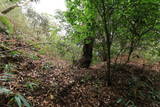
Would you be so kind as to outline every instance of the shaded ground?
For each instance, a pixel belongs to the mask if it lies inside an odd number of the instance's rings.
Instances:
[[[19,50],[23,53],[17,56],[9,55],[9,53],[5,53],[5,57],[1,57],[1,64],[6,64],[11,63],[15,65],[15,68],[10,71],[14,73],[14,79],[8,82],[0,81],[0,85],[4,86],[13,91],[22,93],[32,104],[35,107],[61,107],[65,106],[78,107],[84,106],[85,107],[122,107],[126,106],[130,107],[135,105],[138,107],[160,107],[160,65],[159,63],[152,65],[146,65],[142,59],[136,59],[136,61],[133,61],[126,65],[120,64],[112,65],[112,77],[113,87],[106,87],[105,74],[104,63],[99,64],[95,65],[88,69],[81,69],[71,68],[69,63],[65,61],[61,60],[57,58],[51,58],[37,54],[36,50],[31,47],[27,47],[29,48],[23,48]],[[27,45],[18,41],[11,43],[10,48],[23,47]],[[9,103],[1,98],[0,103],[2,107]],[[37,84],[33,89],[27,86],[28,82]],[[34,58],[29,57],[26,55],[32,54],[30,53],[34,53]],[[1,71],[1,75],[4,71],[4,67]],[[23,54],[26,52],[28,54]]]

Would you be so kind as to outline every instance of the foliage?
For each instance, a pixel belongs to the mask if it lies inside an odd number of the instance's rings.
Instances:
[[[0,32],[5,32],[10,34],[13,33],[13,25],[10,21],[6,16],[0,15]]]
[[[15,66],[12,64],[5,64],[4,67],[3,71],[4,70],[6,72],[10,72],[15,69]]]
[[[133,101],[131,100],[126,101],[124,98],[120,98],[115,102],[118,104],[122,104],[124,106],[129,107],[127,106],[132,107],[137,107]]]
[[[51,27],[52,30],[50,31],[51,35],[46,37],[46,38],[43,39],[43,42],[48,42],[42,46],[41,44],[40,47],[39,53],[51,56],[55,56],[59,57],[72,61],[74,59],[78,59],[80,54],[81,49],[71,40],[69,40],[71,39],[67,37],[67,38],[62,36],[59,34],[58,33],[59,31],[60,30],[55,27]]]
[[[28,24],[30,27],[34,29],[35,32],[36,30],[37,34],[37,35],[44,34],[45,34],[46,37],[48,35],[49,27],[49,23],[48,18],[46,14],[40,14],[34,11],[33,9],[29,8],[28,7],[26,14],[26,15],[28,19],[28,22],[31,24]]]
[[[21,10],[21,8],[17,8],[10,12],[6,16],[0,15],[0,32],[5,32],[13,35],[13,37],[0,38],[0,42],[2,39],[2,44],[12,45],[11,48],[21,48],[19,49],[25,52],[15,51],[3,54],[16,58],[23,59],[23,57],[18,57],[22,54],[25,54],[24,61],[20,62],[10,63],[8,59],[6,64],[1,64],[1,71],[6,72],[0,74],[0,82],[4,82],[7,87],[6,82],[15,79],[18,84],[15,89],[22,91],[32,94],[29,92],[40,91],[35,94],[40,94],[44,91],[42,97],[46,97],[48,101],[39,102],[49,104],[48,100],[48,96],[51,96],[51,104],[54,103],[52,93],[56,94],[60,100],[59,102],[71,102],[68,98],[72,100],[79,94],[81,99],[88,98],[86,101],[94,106],[95,102],[90,102],[89,100],[97,102],[106,106],[105,101],[108,96],[111,96],[110,101],[116,97],[120,98],[115,103],[123,106],[136,107],[138,101],[146,101],[147,105],[150,101],[155,104],[159,104],[160,98],[160,93],[157,86],[156,90],[151,78],[146,77],[148,81],[140,80],[144,78],[140,76],[142,75],[132,76],[135,72],[140,74],[142,69],[146,69],[146,64],[142,61],[136,63],[134,62],[129,63],[129,67],[123,69],[119,68],[119,70],[124,71],[125,75],[132,65],[140,66],[140,68],[128,73],[127,76],[117,72],[114,72],[114,67],[112,67],[113,61],[119,57],[122,57],[118,63],[125,62],[126,58],[135,55],[131,53],[137,53],[137,60],[139,56],[149,60],[149,62],[158,62],[156,66],[157,72],[159,69],[160,51],[160,17],[160,4],[159,0],[66,0],[67,7],[67,11],[63,12],[59,12],[58,23],[54,22],[52,17],[47,14],[39,14],[32,8],[28,6],[27,9]],[[87,44],[94,42],[93,54],[92,62],[95,64],[103,61],[107,61],[107,64],[97,64],[90,69],[86,69],[74,70],[70,69],[68,66],[63,68],[63,65],[67,65],[69,61],[74,63],[78,59],[80,59],[82,52],[86,49],[82,48]],[[0,88],[0,93],[8,94],[12,94],[9,104],[11,105],[16,103],[19,107],[25,106],[29,107],[31,106],[23,96],[18,93],[14,93],[8,89]],[[125,79],[125,86],[122,81],[114,82],[111,76],[115,76],[115,81],[118,80],[115,75],[118,75]],[[17,74],[17,81],[13,75],[8,72],[13,72],[15,68],[22,71]],[[7,7],[11,4],[19,2],[19,0],[8,0],[7,4],[3,7]],[[121,84],[126,89],[118,91],[116,84]],[[42,86],[34,82],[29,82],[30,78],[43,83]],[[107,78],[108,80],[108,86],[113,81],[113,87],[108,88],[105,84]],[[48,61],[56,61],[57,65],[55,65]],[[34,97],[30,96],[31,100],[33,98],[40,99],[40,97]],[[36,90],[37,87],[41,87],[42,90]],[[59,59],[64,59],[68,61],[60,61]],[[65,95],[65,100],[60,97]],[[149,66],[149,69],[155,69],[153,66],[153,68]],[[22,87],[24,80],[26,84]],[[94,88],[99,88],[100,90],[94,90]],[[91,93],[90,97],[85,95]],[[3,4],[6,0],[1,0]],[[100,67],[105,67],[105,69],[100,69]],[[91,70],[93,75],[89,74]],[[127,91],[122,94],[121,91]],[[95,95],[94,100],[91,97]],[[1,46],[0,50],[4,50]],[[152,74],[152,70],[148,75]],[[98,81],[94,80],[98,77]],[[79,104],[79,102],[75,101],[75,103]],[[81,103],[83,101],[78,99]],[[69,91],[75,91],[72,93]],[[33,64],[34,71],[32,68]],[[29,46],[29,48],[25,47]]]
[[[19,94],[15,94],[13,97],[12,99],[11,97],[10,104],[13,100],[18,106],[19,107],[24,107],[22,106],[31,107],[31,106],[28,102],[22,95],[18,93]]]
[[[96,20],[95,22],[96,15],[93,8],[92,4],[90,4],[88,0],[78,1],[80,0],[76,0],[70,1],[72,0],[68,0],[67,3],[68,12],[67,10],[64,14],[67,21],[68,22],[72,25],[72,29],[70,33],[71,36],[72,34],[73,39],[77,42],[83,41],[87,38],[91,36],[92,37],[96,36],[95,35],[95,30],[93,29],[96,29]]]
[[[10,90],[5,88],[0,87],[0,94],[11,94],[14,93]]]
[[[9,101],[8,103],[9,105],[13,103],[15,103],[19,106],[17,107],[24,107],[22,106],[31,107],[31,106],[28,102],[21,94],[17,93],[16,94],[14,93],[10,90],[5,88],[0,87],[0,94],[11,95],[12,96]]]
[[[121,19],[122,19],[122,25],[123,25],[123,27],[126,27],[124,28],[124,31],[121,31],[120,33],[123,33],[122,36],[125,35],[125,37],[122,37],[119,39],[123,38],[122,41],[127,41],[125,42],[126,45],[130,45],[128,47],[126,46],[125,47],[129,48],[128,50],[129,50],[129,57],[128,57],[128,60],[129,60],[129,58],[133,51],[136,49],[141,46],[142,40],[144,40],[147,37],[147,39],[149,39],[152,38],[152,35],[156,32],[154,32],[155,30],[154,30],[158,24],[159,25],[159,17],[158,17],[159,11],[158,10],[159,10],[159,5],[153,2],[152,3],[150,2],[148,3],[146,2],[144,3],[143,0],[142,1],[130,1],[130,2],[127,2],[125,3],[127,5],[123,6],[123,8],[122,8],[122,18]],[[123,30],[123,29],[119,29],[119,30]],[[147,37],[147,35],[150,35]],[[148,38],[150,36],[150,38]]]
[[[39,86],[38,85],[38,84],[31,82],[27,82],[25,86],[29,89],[31,89],[32,91]]]

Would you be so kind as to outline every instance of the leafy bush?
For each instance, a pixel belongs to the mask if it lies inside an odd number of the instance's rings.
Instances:
[[[4,31],[10,34],[14,33],[13,32],[13,25],[10,21],[6,16],[0,15],[0,31]]]
[[[5,64],[4,67],[4,71],[6,72],[10,72],[15,69],[15,66],[14,65],[9,63],[10,64]]]

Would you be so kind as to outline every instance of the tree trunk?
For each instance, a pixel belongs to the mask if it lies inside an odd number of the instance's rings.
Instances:
[[[106,10],[107,12],[105,5],[104,6],[105,2],[106,1],[102,0],[103,5],[102,6],[103,10],[103,14],[102,17],[101,15],[104,26],[104,30],[106,37],[107,52],[107,58],[106,62],[107,60],[106,73],[106,80],[108,80],[108,84],[107,82],[108,86],[111,86],[112,85],[111,72],[111,36],[109,32],[109,30],[107,24],[107,19],[106,15],[107,17]]]
[[[111,77],[111,45],[109,39],[107,39],[107,64],[108,78],[108,86],[111,86],[112,83],[110,82],[112,82]]]
[[[105,22],[104,25],[106,35],[107,41],[106,40],[107,49],[107,57],[106,62],[107,60],[106,73],[106,78],[108,81],[108,86],[111,86],[112,82],[112,81],[111,77],[112,79],[111,74],[111,41],[110,37],[111,37],[110,33],[109,33],[107,25],[105,23],[106,23],[106,19],[104,19],[104,23]]]
[[[127,60],[127,64],[130,60],[130,58],[133,52],[133,47],[130,47],[128,56]]]
[[[106,44],[105,40],[103,40],[102,47],[103,47],[102,54],[102,59],[103,61],[107,61],[107,50],[106,52],[107,48],[106,50]]]
[[[90,65],[92,61],[92,55],[93,57],[92,53],[94,41],[94,38],[90,37],[86,39],[88,43],[84,43],[83,49],[83,53],[82,57],[78,62],[78,66],[82,68],[88,68]]]
[[[126,63],[128,63],[130,60],[130,58],[133,52],[135,47],[133,46],[135,46],[135,42],[133,41],[136,41],[132,38],[129,50],[127,61]]]

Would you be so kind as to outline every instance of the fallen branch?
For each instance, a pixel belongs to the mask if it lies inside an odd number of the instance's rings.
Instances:
[[[0,40],[0,43],[7,42],[16,42],[16,40]]]
[[[9,7],[1,12],[2,14],[6,14],[12,10],[17,7],[20,7],[16,4],[14,5]]]

